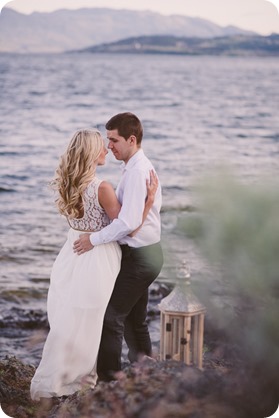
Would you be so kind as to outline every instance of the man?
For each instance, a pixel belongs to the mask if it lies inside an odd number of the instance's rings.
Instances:
[[[118,199],[122,206],[118,218],[113,220],[111,224],[98,232],[82,235],[74,244],[74,250],[77,254],[81,254],[97,245],[117,240],[121,245],[122,253],[121,269],[117,278],[111,298],[105,314],[102,337],[98,357],[97,372],[100,380],[108,381],[114,379],[114,373],[121,370],[121,357],[123,334],[129,350],[128,357],[131,362],[137,361],[143,355],[151,356],[151,341],[146,321],[148,297],[148,288],[158,275],[163,265],[163,256],[160,241],[161,226],[160,213],[162,198],[160,184],[156,192],[154,203],[142,225],[142,216],[144,209],[146,194],[146,181],[149,177],[150,171],[154,169],[151,163],[145,155],[141,147],[143,132],[142,124],[135,114],[126,112],[115,115],[107,122],[106,126],[109,143],[108,147],[112,152],[116,159],[124,161],[124,170],[116,192]],[[136,234],[130,234],[138,228]]]

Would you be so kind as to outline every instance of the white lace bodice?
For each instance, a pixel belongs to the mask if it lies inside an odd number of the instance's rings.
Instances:
[[[107,215],[104,210],[101,206],[98,199],[98,191],[99,185],[103,181],[95,177],[91,183],[88,186],[85,191],[83,199],[84,205],[84,216],[81,218],[68,219],[69,225],[74,229],[85,231],[99,231],[110,223],[110,221]]]

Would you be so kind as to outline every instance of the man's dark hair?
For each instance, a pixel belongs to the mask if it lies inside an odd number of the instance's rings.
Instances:
[[[105,126],[107,130],[112,130],[117,129],[119,135],[125,138],[127,140],[133,134],[136,138],[138,146],[141,143],[143,135],[143,128],[141,123],[137,116],[129,112],[124,113],[120,113],[114,116],[107,122]]]

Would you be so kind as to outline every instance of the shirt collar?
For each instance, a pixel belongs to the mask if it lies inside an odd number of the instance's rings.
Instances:
[[[123,161],[122,166],[123,171],[125,170],[129,170],[140,160],[144,157],[144,154],[143,149],[140,148],[128,161],[126,165]]]

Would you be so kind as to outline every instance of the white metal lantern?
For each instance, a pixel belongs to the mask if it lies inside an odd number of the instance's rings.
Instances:
[[[193,293],[190,284],[190,274],[184,261],[178,271],[177,276],[178,280],[172,292],[162,300],[159,306],[161,313],[161,329],[160,352],[161,360],[173,359],[184,362],[189,365],[194,365],[202,369],[203,336],[204,332],[204,318],[206,310]]]

